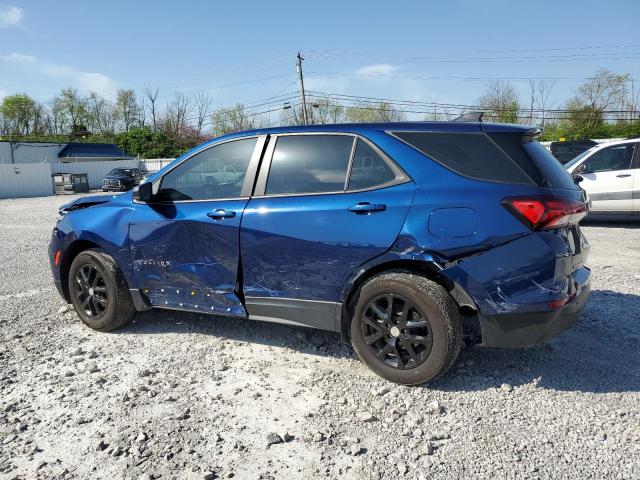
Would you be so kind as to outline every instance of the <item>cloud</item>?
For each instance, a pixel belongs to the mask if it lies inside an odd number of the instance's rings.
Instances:
[[[18,53],[12,53],[8,54],[0,55],[0,61],[11,64],[26,71],[31,74],[36,73],[47,77],[61,83],[61,87],[70,85],[80,89],[88,91],[91,90],[108,97],[114,96],[117,85],[111,78],[101,73],[82,71],[70,66],[58,64],[47,60],[43,60],[32,56]]]
[[[386,64],[375,64],[371,65],[362,67],[356,71],[357,74],[364,75],[389,75],[393,74],[397,72],[398,68],[392,65]]]
[[[33,62],[37,59],[34,57],[29,55],[25,55],[17,53],[10,53],[12,54],[0,55],[0,60],[10,63],[26,63]]]
[[[327,77],[310,74],[310,75],[305,76],[305,90],[335,93],[346,93],[349,91],[351,84],[351,79],[344,77]]]
[[[14,26],[18,26],[22,20],[23,16],[23,11],[21,8],[14,6],[5,6],[7,7],[0,6],[0,28],[5,28]]]

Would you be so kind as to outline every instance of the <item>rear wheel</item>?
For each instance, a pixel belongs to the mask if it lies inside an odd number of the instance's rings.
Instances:
[[[352,320],[350,330],[353,347],[359,356],[373,371],[387,380],[406,385],[421,384],[437,377],[449,369],[459,354],[462,342],[462,331],[459,311],[454,300],[442,286],[424,277],[405,273],[389,273],[372,278],[362,287]]]
[[[70,268],[68,284],[71,300],[78,315],[83,322],[91,328],[100,331],[110,331],[118,328],[128,323],[135,311],[125,280],[114,259],[105,253],[94,250],[87,250],[77,255]]]

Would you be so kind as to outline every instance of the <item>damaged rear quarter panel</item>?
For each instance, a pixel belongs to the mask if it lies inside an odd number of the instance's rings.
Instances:
[[[455,265],[445,269],[440,273],[461,286],[473,298],[482,314],[493,315],[517,311],[521,313],[550,310],[546,302],[565,294],[570,287],[572,268],[569,251],[559,232],[550,231],[533,233],[467,258],[463,259]]]

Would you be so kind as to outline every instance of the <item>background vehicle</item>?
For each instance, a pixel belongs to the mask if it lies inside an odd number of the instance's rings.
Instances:
[[[103,332],[125,324],[136,309],[163,308],[212,313],[337,331],[350,340],[361,359],[382,377],[404,384],[418,384],[439,376],[453,364],[461,347],[463,334],[474,334],[479,328],[483,346],[523,347],[540,343],[574,324],[588,299],[590,271],[584,266],[589,247],[577,224],[586,213],[584,194],[558,162],[534,139],[542,131],[526,127],[468,122],[423,122],[276,128],[229,135],[195,148],[155,174],[135,192],[112,197],[90,197],[67,204],[54,230],[50,248],[52,271],[59,290],[87,325]],[[242,175],[231,180],[215,175],[229,166]]]
[[[628,214],[635,213],[640,213],[640,150],[638,146],[640,139],[632,139],[602,144],[595,146],[564,166],[571,175],[579,174],[582,178],[580,185],[587,193],[591,202],[591,212],[595,214],[618,213]]]
[[[551,143],[550,148],[551,154],[563,164],[565,164],[583,152],[597,145],[598,143],[592,140],[584,140],[558,141]]]
[[[111,170],[103,180],[102,187],[102,191],[127,191],[139,184],[143,176],[140,170],[136,168],[116,168]]]

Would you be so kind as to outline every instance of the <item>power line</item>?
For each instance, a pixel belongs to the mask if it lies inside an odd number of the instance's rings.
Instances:
[[[632,44],[618,44],[600,45],[578,46],[567,46],[544,48],[501,49],[485,49],[463,50],[455,50],[443,52],[442,53],[450,54],[479,53],[504,53],[527,52],[561,51],[576,50],[607,49],[619,49],[640,47],[640,43],[636,43]],[[312,50],[308,53],[311,55],[322,54],[326,52],[338,54],[369,54],[369,52],[358,50],[325,50]]]
[[[370,109],[371,107],[357,104],[377,104],[383,103],[390,106],[401,107],[399,110],[409,113],[432,113],[432,110],[406,110],[424,108],[430,109],[437,108],[445,109],[472,110],[486,110],[483,106],[477,105],[444,103],[434,102],[425,102],[410,100],[404,100],[376,97],[356,96],[323,92],[309,91],[309,95],[313,98],[336,100],[336,105],[348,108],[361,109]],[[522,111],[537,113],[554,114],[566,114],[581,113],[581,110],[571,109],[551,109],[527,108]],[[601,112],[605,115],[622,114],[636,114],[640,112],[636,110],[605,110]],[[348,102],[346,103],[337,103],[339,102]]]
[[[448,75],[431,75],[409,74],[384,74],[349,72],[333,72],[309,71],[310,74],[321,76],[340,76],[351,77],[374,78],[412,79],[433,80],[450,80],[473,81],[489,81],[493,80],[526,81],[530,80],[543,81],[583,80],[591,79],[594,77],[537,77],[533,76],[507,77],[500,77],[466,76]]]

